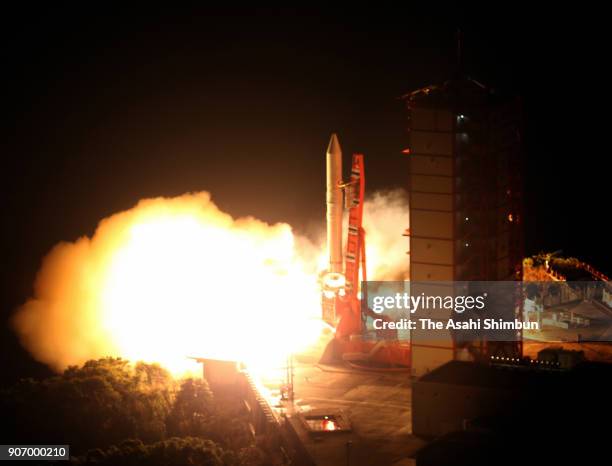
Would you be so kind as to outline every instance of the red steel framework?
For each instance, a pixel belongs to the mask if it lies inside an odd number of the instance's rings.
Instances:
[[[345,200],[349,209],[348,228],[344,269],[346,282],[344,295],[337,295],[334,302],[339,319],[333,344],[336,358],[342,358],[351,365],[366,369],[390,370],[405,370],[410,364],[410,348],[408,344],[402,343],[389,334],[381,335],[384,339],[367,340],[365,321],[368,316],[384,318],[373,313],[367,306],[367,287],[361,287],[360,297],[360,277],[363,282],[367,282],[365,237],[366,233],[363,227],[363,210],[365,190],[364,158],[362,154],[353,154],[350,181],[341,185],[345,191]]]
[[[336,330],[339,337],[362,333],[363,329],[361,313],[361,303],[359,297],[359,273],[361,268],[363,281],[366,281],[365,232],[362,225],[365,182],[363,158],[362,154],[353,154],[350,182],[342,185],[345,190],[346,203],[349,207],[349,214],[348,233],[345,258],[345,295],[338,297],[341,311],[341,319]]]

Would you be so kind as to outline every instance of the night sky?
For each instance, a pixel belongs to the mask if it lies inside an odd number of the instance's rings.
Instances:
[[[98,11],[83,9],[5,12],[2,27],[2,50],[4,131],[2,142],[2,320],[27,298],[42,257],[57,242],[92,234],[99,219],[134,205],[140,198],[178,195],[189,191],[208,190],[219,207],[235,216],[252,215],[269,222],[287,221],[306,234],[320,226],[324,215],[324,153],[331,132],[338,132],[347,163],[353,151],[365,153],[367,190],[401,187],[406,184],[406,161],[400,152],[406,145],[406,113],[400,96],[411,90],[450,78],[456,68],[456,31],[459,26],[464,33],[463,68],[468,75],[494,88],[522,97],[525,114],[525,228],[527,253],[560,249],[612,274],[612,255],[607,243],[610,214],[609,129],[600,114],[605,107],[606,29],[593,18],[581,17],[574,11],[540,14],[524,9],[506,10],[490,6],[490,11],[456,11],[443,14],[437,6],[427,16],[411,9],[206,10],[156,11],[149,9]],[[1,360],[6,378],[45,373],[19,347],[3,323]]]

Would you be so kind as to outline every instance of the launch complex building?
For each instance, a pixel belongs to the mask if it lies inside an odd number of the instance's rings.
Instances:
[[[254,380],[234,363],[203,359],[204,375],[216,396],[241,396],[250,415],[253,437],[275,447],[280,461],[307,465],[502,464],[521,460],[514,454],[499,457],[500,445],[522,438],[549,438],[537,425],[560,426],[564,416],[572,420],[577,414],[559,393],[574,390],[572,397],[583,397],[585,409],[595,409],[598,398],[585,395],[585,389],[610,376],[608,367],[579,365],[579,354],[558,352],[544,362],[525,357],[522,338],[505,341],[456,341],[451,330],[431,342],[419,327],[410,330],[408,340],[392,332],[390,338],[371,338],[375,333],[372,310],[360,304],[359,284],[365,277],[365,233],[361,224],[365,184],[364,155],[354,154],[348,180],[343,177],[340,140],[333,134],[327,152],[327,211],[329,267],[322,281],[322,317],[335,331],[305,354],[293,355],[282,380]],[[522,134],[520,100],[496,93],[477,81],[462,78],[418,89],[403,96],[407,107],[407,141],[401,156],[407,158],[406,188],[409,199],[409,225],[398,225],[397,234],[406,236],[406,268],[411,282],[451,283],[458,281],[519,281],[523,279]],[[343,239],[343,213],[348,210],[348,231]]]

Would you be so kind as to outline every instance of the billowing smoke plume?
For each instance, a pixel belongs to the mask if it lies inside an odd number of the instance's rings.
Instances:
[[[79,364],[90,358],[112,355],[160,362],[172,369],[181,370],[189,355],[243,359],[247,356],[264,360],[275,354],[281,355],[313,337],[313,320],[319,317],[315,259],[301,256],[290,226],[286,224],[269,225],[253,218],[235,219],[219,210],[206,192],[171,198],[145,199],[132,209],[114,215],[101,222],[92,238],[83,237],[72,243],[59,243],[46,257],[36,279],[34,296],[19,309],[14,319],[14,324],[24,346],[39,360],[59,370],[70,364]]]
[[[375,192],[372,196],[367,198],[364,207],[364,227],[366,231],[366,248],[368,280],[389,280],[400,281],[408,279],[409,260],[406,254],[409,248],[408,239],[401,234],[409,227],[409,215],[407,193],[401,189]]]
[[[313,342],[320,333],[320,296],[317,267],[324,263],[325,244],[314,245],[305,238],[296,236],[288,224],[271,225],[253,218],[235,219],[218,209],[206,192],[173,197],[142,200],[133,208],[102,220],[92,237],[57,244],[46,257],[36,279],[34,295],[16,313],[13,323],[22,343],[36,359],[57,370],[101,356],[120,356],[133,360],[157,361],[178,373],[188,368],[188,355],[245,360],[252,364],[274,361]],[[370,279],[403,279],[407,268],[407,241],[400,234],[408,226],[406,196],[400,191],[375,194],[366,204],[364,214],[367,237]]]

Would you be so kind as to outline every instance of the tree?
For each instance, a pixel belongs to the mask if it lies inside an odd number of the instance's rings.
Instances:
[[[184,438],[172,438],[150,444],[145,444],[139,440],[131,440],[123,442],[117,446],[113,446],[106,449],[98,449],[92,450],[81,456],[72,459],[71,464],[76,465],[125,466],[175,466],[191,465],[214,466],[227,466],[239,464],[236,455],[224,450],[212,441],[198,438],[188,437]]]
[[[70,443],[76,452],[95,447],[103,447],[118,443],[127,438],[138,438],[150,442],[163,439],[166,435],[166,419],[172,407],[172,396],[175,384],[170,375],[159,366],[141,363],[133,367],[127,361],[117,358],[105,358],[94,361],[89,361],[82,367],[69,367],[63,374],[40,381],[24,380],[2,393],[0,402],[9,422],[8,429],[13,441],[20,443]]]
[[[74,464],[129,465],[152,464],[244,465],[255,466],[266,464],[266,448],[260,448],[254,443],[240,398],[229,397],[222,399],[214,398],[206,381],[190,379],[176,382],[166,370],[155,364],[138,363],[134,365],[118,357],[88,361],[81,367],[71,366],[63,374],[40,381],[29,379],[23,380],[0,394],[0,407],[3,413],[5,443],[24,444],[71,444],[71,455],[77,455]]]

